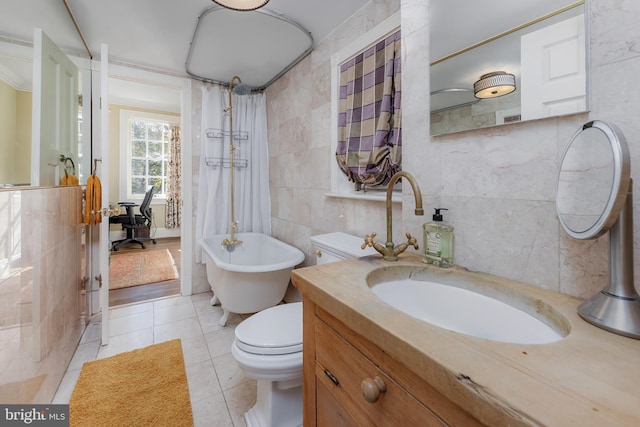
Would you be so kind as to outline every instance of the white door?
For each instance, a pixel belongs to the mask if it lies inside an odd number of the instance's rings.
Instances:
[[[102,204],[103,209],[109,206],[108,166],[109,164],[109,135],[108,94],[109,90],[108,47],[106,44],[101,44],[100,89],[100,107],[99,112],[100,129],[99,140],[96,149],[96,158],[101,158],[101,162],[98,163],[99,167],[102,172],[98,174],[101,178],[102,188]],[[102,278],[100,290],[100,304],[102,315],[102,345],[107,345],[109,340],[109,256],[110,252],[109,229],[109,221],[108,214],[105,214],[100,225],[99,254],[99,270]]]
[[[586,110],[586,77],[584,14],[580,15],[521,36],[521,91],[522,121],[552,116],[575,113]]]
[[[77,169],[78,157],[78,69],[72,62],[40,28],[34,28],[32,124],[31,186],[51,186],[60,184],[60,179],[64,174],[64,164],[59,156],[72,159],[73,165]],[[72,173],[71,162],[67,162],[69,173]]]

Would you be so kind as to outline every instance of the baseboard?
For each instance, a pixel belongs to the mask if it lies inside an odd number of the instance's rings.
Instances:
[[[181,237],[181,231],[179,228],[175,229],[159,228],[155,229],[151,228],[151,237],[156,239],[161,238],[177,237]],[[113,241],[123,239],[126,237],[126,232],[123,230],[116,230],[114,231],[110,231],[109,236],[110,241]]]

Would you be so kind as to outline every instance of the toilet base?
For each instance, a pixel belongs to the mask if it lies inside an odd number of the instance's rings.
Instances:
[[[277,381],[257,380],[257,396],[256,403],[250,410],[245,413],[244,417],[247,427],[302,427],[302,378],[294,380],[286,381]]]

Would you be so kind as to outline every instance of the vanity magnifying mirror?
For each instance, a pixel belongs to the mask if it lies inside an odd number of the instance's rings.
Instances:
[[[582,126],[573,136],[565,150],[558,173],[556,208],[559,220],[563,228],[570,236],[580,240],[596,238],[609,231],[609,283],[598,293],[587,300],[578,307],[578,314],[588,322],[614,333],[640,339],[640,298],[634,286],[633,257],[633,225],[632,180],[630,176],[630,159],[629,150],[623,134],[615,125],[599,121],[592,121]]]
[[[435,4],[431,20],[430,114],[431,135],[435,136],[512,123],[588,111],[588,1],[562,0],[544,0],[533,2],[516,2],[500,0],[477,2],[466,0],[452,0]],[[484,75],[502,72],[514,79],[515,89],[507,95],[481,99],[474,94],[474,87]]]

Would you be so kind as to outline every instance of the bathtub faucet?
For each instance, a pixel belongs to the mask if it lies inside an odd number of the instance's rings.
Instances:
[[[221,246],[225,247],[228,252],[233,252],[235,249],[235,247],[240,245],[244,242],[233,237],[232,239],[224,239]]]
[[[406,233],[407,243],[402,243],[396,247],[392,241],[392,193],[395,182],[401,177],[405,177],[411,185],[415,200],[415,215],[422,216],[424,212],[422,205],[422,199],[420,189],[414,177],[406,171],[400,171],[393,175],[388,183],[386,201],[387,242],[384,246],[380,243],[374,242],[375,232],[365,236],[365,240],[361,247],[363,250],[368,246],[372,247],[382,255],[384,260],[391,261],[397,261],[398,255],[406,250],[409,246],[413,246],[415,249],[419,249],[417,240],[408,233]]]
[[[231,228],[230,239],[224,239],[222,243],[222,246],[226,248],[228,252],[233,252],[236,246],[240,246],[243,242],[242,241],[237,239],[235,235],[235,233],[238,229],[238,222],[234,220],[231,224]]]

